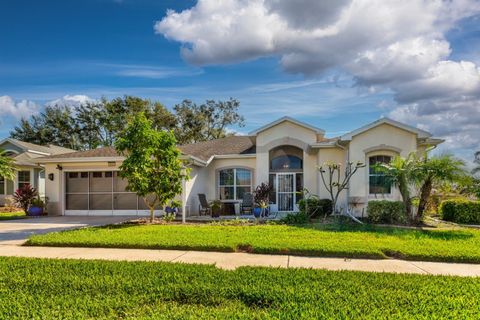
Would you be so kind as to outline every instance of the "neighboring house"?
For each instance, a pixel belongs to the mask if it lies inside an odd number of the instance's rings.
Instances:
[[[44,168],[36,161],[41,157],[61,154],[62,153],[73,152],[74,150],[51,145],[47,146],[42,146],[17,140],[11,138],[7,138],[0,141],[0,150],[4,152],[7,156],[12,157],[15,161],[15,165],[17,170],[15,179],[13,181],[4,179],[4,177],[0,177],[0,206],[5,205],[5,198],[13,195],[15,191],[26,184],[30,184],[37,189],[42,198],[45,194],[45,175]]]
[[[209,200],[220,199],[231,213],[237,212],[244,193],[254,191],[255,186],[266,181],[275,187],[270,199],[272,211],[283,212],[296,211],[300,197],[297,192],[305,188],[322,198],[328,197],[317,167],[330,160],[343,165],[349,161],[360,161],[366,164],[351,180],[349,189],[345,191],[339,203],[344,207],[350,204],[356,204],[355,215],[362,215],[366,204],[372,199],[400,200],[400,193],[385,181],[385,177],[371,170],[371,166],[378,162],[387,162],[395,155],[407,156],[411,152],[423,152],[427,146],[435,146],[443,141],[434,138],[427,132],[408,125],[384,118],[336,138],[325,138],[323,130],[289,117],[284,117],[251,132],[248,136],[237,136],[180,146],[184,158],[191,168],[190,179],[185,182],[181,199],[186,206],[186,215],[197,215],[199,211],[198,193],[204,193]],[[38,161],[43,162],[48,178],[46,182],[46,193],[50,201],[49,214],[128,215],[142,215],[148,213],[143,201],[125,190],[126,183],[118,177],[118,169],[123,159],[112,147],[45,157]]]

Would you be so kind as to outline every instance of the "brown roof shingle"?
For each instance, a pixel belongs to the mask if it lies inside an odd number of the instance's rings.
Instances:
[[[243,154],[256,154],[255,146],[249,136],[231,136],[229,137],[201,142],[179,146],[179,148],[183,154],[194,156],[202,160],[207,161],[211,156],[216,155]]]
[[[255,154],[255,146],[249,136],[230,136],[230,137],[195,143],[178,146],[181,152],[186,155],[190,155],[200,159],[206,161],[213,155],[245,154]],[[102,158],[107,157],[118,157],[119,155],[113,147],[105,147],[85,151],[81,151],[61,154],[45,157],[42,159],[55,159],[78,158],[85,158],[98,157]]]

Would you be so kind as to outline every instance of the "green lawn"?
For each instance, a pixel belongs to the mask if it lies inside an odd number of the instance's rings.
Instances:
[[[467,229],[426,231],[418,230],[364,226],[357,227],[348,225],[344,226],[334,225],[327,226],[315,225],[296,226],[278,225],[232,226],[198,225],[121,225],[117,226],[96,227],[32,236],[26,245],[53,246],[107,247],[164,249],[183,249],[213,251],[233,251],[244,250],[257,253],[293,254],[298,255],[384,258],[391,256],[415,260],[472,262],[480,263],[480,231]]]
[[[24,212],[22,211],[18,211],[16,212],[0,212],[0,220],[6,220],[19,219],[26,218],[26,216]]]
[[[329,318],[333,319],[368,318],[382,319],[403,318],[429,319],[436,318],[460,319],[477,318],[480,313],[480,278],[469,278],[360,272],[262,268],[245,267],[232,271],[219,270],[212,266],[145,262],[126,262],[0,258],[0,319],[103,319],[107,318],[222,319],[228,318],[243,319],[300,319]]]

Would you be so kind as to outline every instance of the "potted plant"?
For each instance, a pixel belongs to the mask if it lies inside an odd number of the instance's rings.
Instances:
[[[212,217],[220,217],[221,210],[222,206],[222,202],[219,200],[215,200],[211,202],[211,205]]]
[[[163,217],[164,221],[169,222],[170,222],[174,221],[179,208],[181,207],[181,202],[176,200],[173,200],[170,205],[165,207],[165,213]]]
[[[26,215],[30,215],[28,210],[30,207],[34,199],[36,199],[38,195],[37,190],[30,185],[28,184],[27,184],[16,190],[13,197],[16,204],[21,208],[22,208]],[[43,212],[43,208],[42,206],[42,210]]]
[[[44,211],[44,207],[45,205],[44,201],[41,200],[39,196],[36,197],[38,198],[33,199],[29,208],[28,209],[28,215],[31,216],[39,216],[43,215]]]
[[[272,186],[267,183],[262,183],[256,187],[254,194],[254,201],[256,206],[254,209],[254,214],[256,218],[262,217],[266,217],[268,214],[269,201],[270,193],[272,190]]]

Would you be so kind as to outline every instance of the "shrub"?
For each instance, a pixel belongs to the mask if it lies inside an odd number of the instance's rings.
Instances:
[[[394,201],[383,200],[379,201],[372,201],[368,202],[367,212],[369,221],[373,223],[400,224],[406,224],[407,220],[404,203],[400,201]]]
[[[439,211],[444,220],[459,223],[472,224],[476,224],[480,223],[480,201],[472,201],[461,199],[454,199],[450,200],[446,200],[441,203]]]
[[[19,207],[23,209],[26,214],[28,213],[28,209],[32,203],[32,202],[38,195],[37,190],[30,185],[26,184],[21,188],[16,190],[15,194],[14,195],[14,199],[16,203]]]
[[[307,199],[303,199],[299,201],[299,210],[307,214],[311,218],[322,217],[326,215],[330,215],[332,212],[332,201],[329,199],[320,199],[317,197],[311,197]]]
[[[286,224],[305,224],[309,222],[309,216],[304,212],[300,212],[296,213],[291,213],[281,219],[280,220],[281,223]]]

